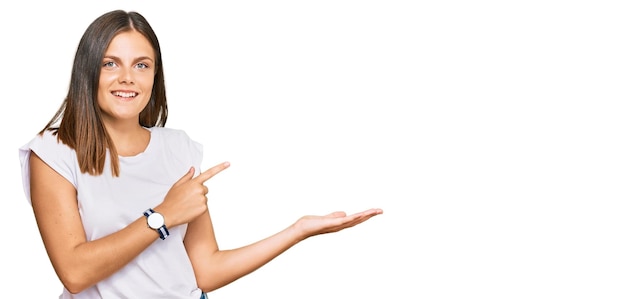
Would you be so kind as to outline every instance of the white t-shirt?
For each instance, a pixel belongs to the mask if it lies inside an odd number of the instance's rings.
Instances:
[[[30,204],[29,152],[33,151],[47,164],[71,183],[76,189],[79,210],[88,242],[96,240],[122,229],[143,215],[144,211],[161,203],[171,186],[185,174],[192,165],[196,168],[195,176],[200,173],[203,149],[202,145],[192,140],[184,131],[160,127],[152,127],[150,143],[143,153],[130,157],[120,157],[120,177],[112,177],[109,160],[106,161],[103,174],[97,176],[81,173],[75,151],[61,142],[57,142],[57,137],[48,131],[41,136],[37,136],[19,149],[24,191]],[[191,263],[186,252],[183,242],[187,225],[169,228],[170,236],[164,240],[158,238],[141,254],[122,269],[83,292],[74,295],[64,289],[59,299],[109,299],[128,298],[199,299],[202,293],[197,285]]]

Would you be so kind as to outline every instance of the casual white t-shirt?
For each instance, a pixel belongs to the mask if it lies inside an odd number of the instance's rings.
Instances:
[[[196,168],[195,176],[200,173],[203,149],[202,145],[192,140],[184,131],[160,127],[148,128],[151,133],[150,142],[144,152],[132,157],[120,157],[120,177],[112,177],[109,160],[106,161],[103,174],[97,176],[81,173],[75,151],[61,142],[57,142],[57,137],[47,130],[42,137],[38,135],[19,149],[24,191],[30,204],[29,158],[31,149],[47,164],[66,179],[76,188],[79,211],[88,241],[96,240],[122,229],[143,215],[144,211],[161,203],[171,186],[185,174],[192,165]],[[169,228],[170,236],[164,240],[158,239],[136,258],[119,271],[79,294],[71,294],[65,288],[59,299],[105,299],[130,298],[199,299],[202,293],[197,285],[192,267],[183,243],[187,225]]]

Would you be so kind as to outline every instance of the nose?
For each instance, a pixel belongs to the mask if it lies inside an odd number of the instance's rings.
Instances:
[[[133,73],[131,68],[121,68],[120,71],[119,82],[125,84],[134,84],[134,82]]]

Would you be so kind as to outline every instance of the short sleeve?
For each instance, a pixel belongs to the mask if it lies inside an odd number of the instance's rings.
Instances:
[[[165,143],[165,150],[168,156],[176,160],[178,165],[185,165],[185,167],[194,166],[196,171],[194,177],[200,174],[203,157],[203,145],[200,143],[192,139],[184,130],[160,127],[154,127],[150,129],[155,133],[159,134]]]
[[[202,165],[203,155],[203,145],[191,139],[189,139],[189,143],[190,153],[192,159],[192,163],[195,167],[195,169],[200,170],[202,170],[201,165]],[[195,175],[195,176],[199,175],[200,171],[197,171]]]
[[[198,176],[204,170],[201,168],[202,164],[203,156],[203,145],[200,143],[194,140],[184,131],[180,131],[180,136],[182,144],[186,144],[185,148],[180,149],[187,152],[190,160],[191,165],[193,165],[196,170],[194,174],[194,177]]]
[[[35,136],[31,141],[19,148],[19,156],[21,167],[22,182],[27,201],[31,204],[30,187],[30,169],[29,164],[31,151],[35,153],[40,158],[50,167],[66,179],[76,187],[76,177],[77,161],[75,151],[68,146],[59,141],[55,135],[49,131],[45,131],[44,134]]]

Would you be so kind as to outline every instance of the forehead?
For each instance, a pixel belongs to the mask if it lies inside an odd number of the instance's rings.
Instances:
[[[128,56],[137,57],[142,56],[146,56],[154,59],[154,50],[151,44],[147,38],[139,32],[133,30],[131,31],[121,32],[112,39],[106,51],[106,55],[112,55],[121,57]]]

